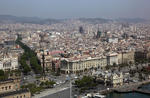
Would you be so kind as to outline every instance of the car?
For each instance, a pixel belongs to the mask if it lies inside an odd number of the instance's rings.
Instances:
[[[74,94],[74,98],[77,98],[79,96],[75,95]]]
[[[62,84],[64,82],[60,81],[59,83]]]
[[[56,85],[57,84],[52,85],[55,87]]]
[[[87,96],[82,96],[84,97],[80,97],[83,98],[90,98]]]
[[[57,82],[55,83],[58,85],[61,83]]]
[[[78,79],[77,75],[76,77],[75,75],[74,79]]]
[[[61,82],[64,84],[66,81]]]

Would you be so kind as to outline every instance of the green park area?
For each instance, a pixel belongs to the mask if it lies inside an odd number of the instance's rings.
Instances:
[[[21,42],[22,38],[18,36],[17,41],[16,39],[16,44],[20,45],[21,48],[24,49],[24,52],[21,56],[19,60],[19,62],[21,65],[22,72],[25,74],[28,74],[31,70],[31,69],[37,74],[41,74],[42,70],[42,68],[40,64],[40,62],[37,57],[35,52],[28,47],[28,46]]]

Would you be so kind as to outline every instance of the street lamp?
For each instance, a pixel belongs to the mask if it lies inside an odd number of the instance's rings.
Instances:
[[[69,82],[70,94],[70,98],[72,98],[72,85],[71,78],[71,74],[69,73],[68,79],[69,77]]]
[[[70,98],[72,98],[72,87],[71,78],[70,81]]]

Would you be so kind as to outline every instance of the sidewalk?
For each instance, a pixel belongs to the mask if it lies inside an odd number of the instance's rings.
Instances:
[[[62,84],[61,86],[55,88],[47,89],[43,90],[45,91],[40,92],[40,94],[36,94],[33,96],[31,97],[34,98],[39,98],[43,97],[56,93],[64,90],[69,89],[69,88],[68,84],[63,84],[65,85]]]

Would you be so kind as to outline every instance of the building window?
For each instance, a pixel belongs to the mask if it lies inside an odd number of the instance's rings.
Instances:
[[[2,90],[4,90],[4,87],[2,87]]]
[[[16,85],[16,89],[18,89],[17,83]]]
[[[9,89],[11,89],[11,86],[9,86]]]
[[[24,94],[24,98],[26,97]]]
[[[22,96],[19,97],[22,98]]]
[[[7,90],[7,86],[6,85],[5,90]]]

